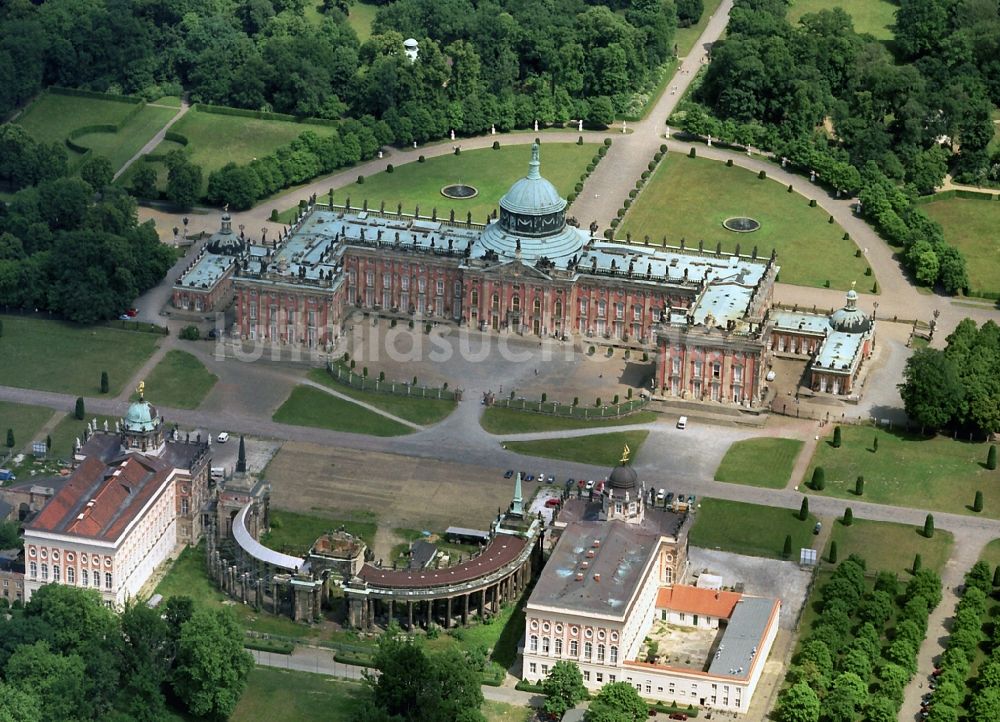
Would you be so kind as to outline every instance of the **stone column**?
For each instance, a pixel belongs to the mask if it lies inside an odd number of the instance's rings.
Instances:
[[[426,623],[428,631],[431,627],[432,621],[432,612],[433,600],[429,598],[426,603],[427,605]]]
[[[466,593],[464,596],[464,599],[462,615],[462,622],[463,626],[467,626],[468,624],[470,593]]]
[[[484,617],[484,612],[486,593],[486,589],[485,587],[478,593],[480,594],[479,603],[479,612],[480,622]]]
[[[413,602],[408,600],[407,603],[408,630],[408,631],[412,631],[414,626],[413,615]]]
[[[389,599],[387,603],[388,605],[388,622],[391,624],[394,614],[394,603],[392,599]]]
[[[448,597],[446,600],[446,605],[445,628],[449,629],[451,625],[452,611],[452,597]]]

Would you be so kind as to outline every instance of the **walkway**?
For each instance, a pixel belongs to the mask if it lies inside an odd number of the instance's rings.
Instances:
[[[151,152],[164,140],[166,132],[182,117],[189,111],[190,105],[185,97],[181,101],[181,106],[177,113],[138,151],[114,174],[113,180],[117,180],[128,168],[142,156]]]
[[[363,667],[339,663],[334,660],[332,650],[325,648],[305,646],[297,646],[291,655],[249,650],[258,665],[321,674],[347,680],[361,682],[364,678],[364,673],[373,671]],[[496,687],[484,685],[481,687],[485,699],[520,706],[539,707],[544,699],[541,695],[524,692],[508,687]]]

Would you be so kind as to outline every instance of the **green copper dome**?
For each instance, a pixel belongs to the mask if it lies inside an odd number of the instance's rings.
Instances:
[[[567,201],[561,197],[553,185],[540,175],[540,166],[539,147],[537,143],[532,145],[532,153],[527,176],[515,182],[500,202],[501,210],[519,216],[542,216],[559,213],[565,209]],[[512,232],[520,232],[519,228],[507,228]],[[503,214],[500,221],[503,222]]]
[[[127,414],[124,419],[124,426],[126,431],[135,432],[145,432],[154,430],[158,422],[158,415],[155,408],[143,399],[130,404]]]

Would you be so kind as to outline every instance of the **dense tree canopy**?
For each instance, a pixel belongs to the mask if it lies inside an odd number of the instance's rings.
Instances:
[[[1000,326],[989,320],[978,329],[974,321],[965,318],[947,338],[947,345],[944,350],[924,349],[914,354],[907,362],[904,372],[904,381],[899,387],[907,414],[916,422],[934,429],[950,426],[971,430],[980,435],[1000,432]]]
[[[702,12],[702,0],[683,0],[677,8],[672,0],[610,0],[605,4],[560,0],[531,4],[515,0],[398,0],[379,9],[371,38],[362,44],[346,21],[347,3],[326,2],[321,23],[305,19],[303,0],[49,0],[44,3],[13,0],[0,8],[0,115],[4,115],[50,84],[155,97],[185,87],[194,101],[325,118],[395,115],[394,131],[408,123],[438,138],[451,127],[468,133],[540,120],[582,117],[580,99],[608,94],[620,112],[628,106],[631,95],[651,79],[656,68],[672,55],[674,27],[696,23]],[[419,61],[412,64],[403,52],[402,40],[409,36],[420,41]]]
[[[98,591],[53,584],[41,587],[23,608],[11,610],[9,616],[0,617],[0,722],[81,722],[97,720],[157,722],[170,717],[163,691],[172,674],[181,680],[194,658],[210,663],[211,670],[198,672],[211,687],[214,699],[240,696],[249,667],[248,656],[242,648],[242,632],[234,623],[209,629],[197,621],[201,614],[214,618],[217,612],[190,613],[191,600],[172,598],[158,611],[141,604],[129,605],[120,615],[105,607]],[[176,699],[192,712],[196,707],[186,689],[175,680]],[[199,706],[200,714],[226,716],[225,708]],[[228,673],[239,666],[237,675]]]
[[[173,263],[173,253],[160,243],[151,223],[138,225],[136,202],[121,190],[109,187],[95,204],[91,187],[80,179],[60,178],[18,191],[8,206],[0,206],[0,305],[52,311],[74,321],[87,323],[115,317],[126,309],[138,295],[158,282]]]
[[[851,17],[838,7],[804,15],[794,27],[785,19],[789,4],[781,0],[735,0],[727,38],[713,46],[713,61],[696,96],[715,117],[694,110],[684,122],[684,130],[741,144],[756,143],[792,160],[838,191],[860,192],[863,213],[890,243],[904,247],[903,259],[919,284],[939,285],[952,294],[968,286],[963,257],[945,242],[940,228],[912,204],[912,195],[932,193],[948,172],[963,182],[1000,181],[1000,154],[991,160],[986,149],[993,136],[992,107],[1000,103],[1000,14],[993,0],[903,0],[898,8],[895,44],[888,45],[855,31]]]

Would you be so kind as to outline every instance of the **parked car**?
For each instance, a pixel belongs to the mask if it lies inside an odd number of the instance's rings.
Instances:
[[[0,481],[12,481],[16,480],[16,476],[10,470],[4,469],[0,469]]]
[[[666,490],[661,488],[657,494],[656,499],[658,502],[662,502],[665,498],[666,492],[664,491]]]
[[[126,321],[131,319],[131,317],[126,314],[123,314],[118,317],[118,320]]]
[[[219,433],[216,439],[218,443],[226,443],[229,439],[229,433],[224,431]]]
[[[696,496],[691,494],[688,498],[687,503],[690,505],[694,505],[696,500]]]
[[[505,479],[509,479],[513,477],[514,473],[515,472],[511,469],[510,469],[505,472],[504,477]]]
[[[674,497],[674,493],[672,492],[668,492],[665,499],[665,503],[670,505],[673,501]]]
[[[534,475],[529,473],[525,476],[522,477],[525,481],[530,482],[534,480]]]
[[[678,419],[677,426],[678,429],[682,430],[686,429],[687,423],[689,418],[685,415],[686,416],[682,416]]]
[[[586,485],[586,481],[582,479],[578,481],[578,488],[583,489]]]
[[[576,482],[574,478],[568,478],[565,485],[567,489],[571,488]]]
[[[688,720],[688,715],[684,713],[680,712],[676,712],[669,715],[669,719],[674,720]]]
[[[818,535],[821,531],[822,527],[822,523],[821,522],[817,522],[814,527],[813,531],[814,535]]]
[[[130,318],[135,318],[138,314],[138,310],[134,308],[130,308],[124,313]]]
[[[595,484],[595,480],[588,480],[586,484],[586,489],[590,490],[594,488]]]
[[[545,501],[545,506],[550,508],[557,507],[561,501],[557,498],[550,498]]]
[[[547,483],[552,484],[556,483],[555,482],[555,478],[552,474],[547,477]]]

